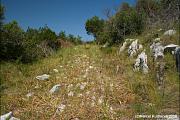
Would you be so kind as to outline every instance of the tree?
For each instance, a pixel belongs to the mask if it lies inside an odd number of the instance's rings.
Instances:
[[[95,16],[93,17],[92,18],[87,20],[85,24],[85,28],[87,32],[87,34],[92,35],[96,38],[98,34],[98,32],[104,31],[103,30],[104,24],[104,20],[99,18],[100,17]]]
[[[67,36],[66,38],[66,34],[65,31],[61,31],[58,36],[58,38],[63,39],[61,40],[66,40]]]
[[[24,31],[21,29],[16,21],[13,21],[9,23],[4,25],[2,29],[3,29],[2,34],[2,38],[0,44],[0,58],[3,59],[17,59],[22,57],[24,50],[23,46],[24,42]]]
[[[130,5],[128,4],[130,3],[124,2],[123,2],[120,7],[120,11],[127,11],[131,9]]]
[[[46,40],[56,41],[57,37],[55,32],[53,32],[46,24],[46,26],[39,28],[39,34],[40,32],[39,37],[39,38],[41,41]]]
[[[159,0],[137,0],[136,6],[136,10],[139,12],[142,12],[147,13],[145,14],[149,17],[155,17],[156,14],[158,14],[159,4]]]

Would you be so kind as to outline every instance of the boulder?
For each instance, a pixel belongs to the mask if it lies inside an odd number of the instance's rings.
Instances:
[[[151,50],[153,54],[154,59],[157,60],[157,58],[164,58],[164,48],[161,44],[160,42],[153,42],[153,43],[150,47]]]
[[[10,112],[0,116],[0,120],[6,120],[11,118],[13,114],[12,111]]]
[[[135,62],[134,66],[134,70],[137,71],[141,70],[144,71],[142,72],[146,74],[147,72],[148,74],[147,58],[147,55],[145,54],[145,50],[140,54],[139,54]]]
[[[164,31],[164,35],[172,36],[172,35],[176,34],[176,31],[174,30],[169,30],[165,32]]]
[[[138,39],[134,40],[136,41],[133,41],[129,47],[128,52],[128,54],[131,58],[135,53],[136,55],[136,53],[138,50]]]
[[[164,52],[167,53],[167,52],[174,53],[175,49],[179,46],[174,44],[170,44],[165,46],[164,47]]]
[[[49,92],[52,94],[59,91],[61,85],[59,84],[55,85],[54,85]]]
[[[157,46],[154,50],[154,59],[156,60],[160,58],[160,59],[164,58],[164,47],[162,46]]]
[[[50,76],[51,75],[44,74],[43,75],[37,76],[36,79],[41,80],[48,80]]]

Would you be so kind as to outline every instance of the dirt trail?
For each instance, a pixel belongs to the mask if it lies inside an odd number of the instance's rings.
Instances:
[[[44,60],[40,65],[32,66],[28,68],[29,70],[39,67],[39,71],[34,71],[33,70],[34,74],[31,73],[22,83],[16,83],[20,86],[26,86],[19,90],[19,94],[10,95],[4,96],[7,94],[2,95],[6,100],[3,101],[3,105],[7,106],[6,111],[13,108],[14,114],[17,118],[24,119],[68,119],[66,120],[75,119],[85,120],[89,119],[93,120],[98,119],[128,119],[132,118],[133,112],[130,107],[134,100],[134,96],[131,91],[128,87],[128,83],[123,76],[123,65],[120,65],[120,61],[116,56],[104,54],[100,50],[98,46],[92,46],[88,48],[82,45],[77,47],[67,48],[59,54],[51,59]],[[35,74],[45,73],[50,74],[50,79],[47,81],[39,81],[35,79]],[[59,92],[52,94],[49,93],[49,91],[56,83],[61,85]],[[26,98],[26,94],[31,91],[33,94],[30,98]],[[53,69],[57,69],[59,72],[53,72]],[[51,63],[52,65],[47,65],[47,63]]]

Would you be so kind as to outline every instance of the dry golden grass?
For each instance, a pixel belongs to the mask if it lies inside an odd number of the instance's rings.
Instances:
[[[56,55],[40,60],[35,63],[26,65],[22,64],[8,63],[2,63],[0,72],[1,80],[1,114],[11,111],[13,111],[14,116],[21,119],[40,120],[74,120],[72,119],[89,120],[105,119],[124,120],[133,119],[135,115],[140,113],[145,114],[155,114],[162,113],[163,109],[167,111],[173,109],[177,114],[178,106],[177,108],[178,102],[177,91],[179,82],[171,56],[166,56],[167,65],[173,67],[166,70],[166,83],[165,97],[162,97],[161,93],[158,89],[155,81],[152,61],[151,57],[148,62],[150,69],[150,74],[144,75],[140,72],[133,73],[132,66],[136,58],[129,59],[126,52],[119,56],[116,51],[118,51],[116,47],[100,50],[99,46],[93,45],[84,46],[84,45],[61,49]],[[38,75],[45,74],[45,73],[50,75],[50,79],[46,81],[40,81],[34,78]],[[48,92],[55,84],[61,84],[60,91],[52,95]],[[33,92],[34,94],[29,98],[25,97],[28,92]],[[60,105],[65,105],[65,108],[61,111],[58,107]],[[54,73],[53,69],[58,69],[58,73]],[[69,92],[73,93],[73,96],[68,96]],[[162,104],[166,102],[172,105]],[[84,89],[80,87],[84,84]],[[172,93],[176,93],[173,97]],[[162,103],[163,99],[165,102]]]

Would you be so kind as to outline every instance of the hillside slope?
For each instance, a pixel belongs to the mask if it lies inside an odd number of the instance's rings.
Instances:
[[[144,75],[142,72],[134,72],[132,68],[136,57],[131,59],[127,55],[127,51],[120,55],[117,54],[118,48],[114,47],[100,49],[100,47],[96,45],[81,45],[62,49],[55,55],[32,64],[18,64],[6,62],[1,64],[1,69],[0,73],[1,79],[1,114],[3,114],[12,111],[14,116],[21,119],[29,119],[33,120],[42,119],[52,119],[50,120],[59,119],[66,120],[78,119],[82,120],[89,119],[93,120],[98,119],[117,119],[124,120],[133,119],[138,114],[178,114],[179,108],[179,97],[178,99],[179,91],[179,82],[175,67],[175,62],[172,55],[169,54],[165,56],[165,60],[168,67],[167,67],[165,75],[165,88],[163,91],[159,90],[155,78],[155,74],[154,72],[152,58],[147,59],[150,68],[150,72]],[[42,81],[35,78],[37,75],[48,74],[50,75],[49,80]],[[53,94],[48,93],[52,87],[60,83],[60,90]],[[26,97],[29,92],[33,96]]]

